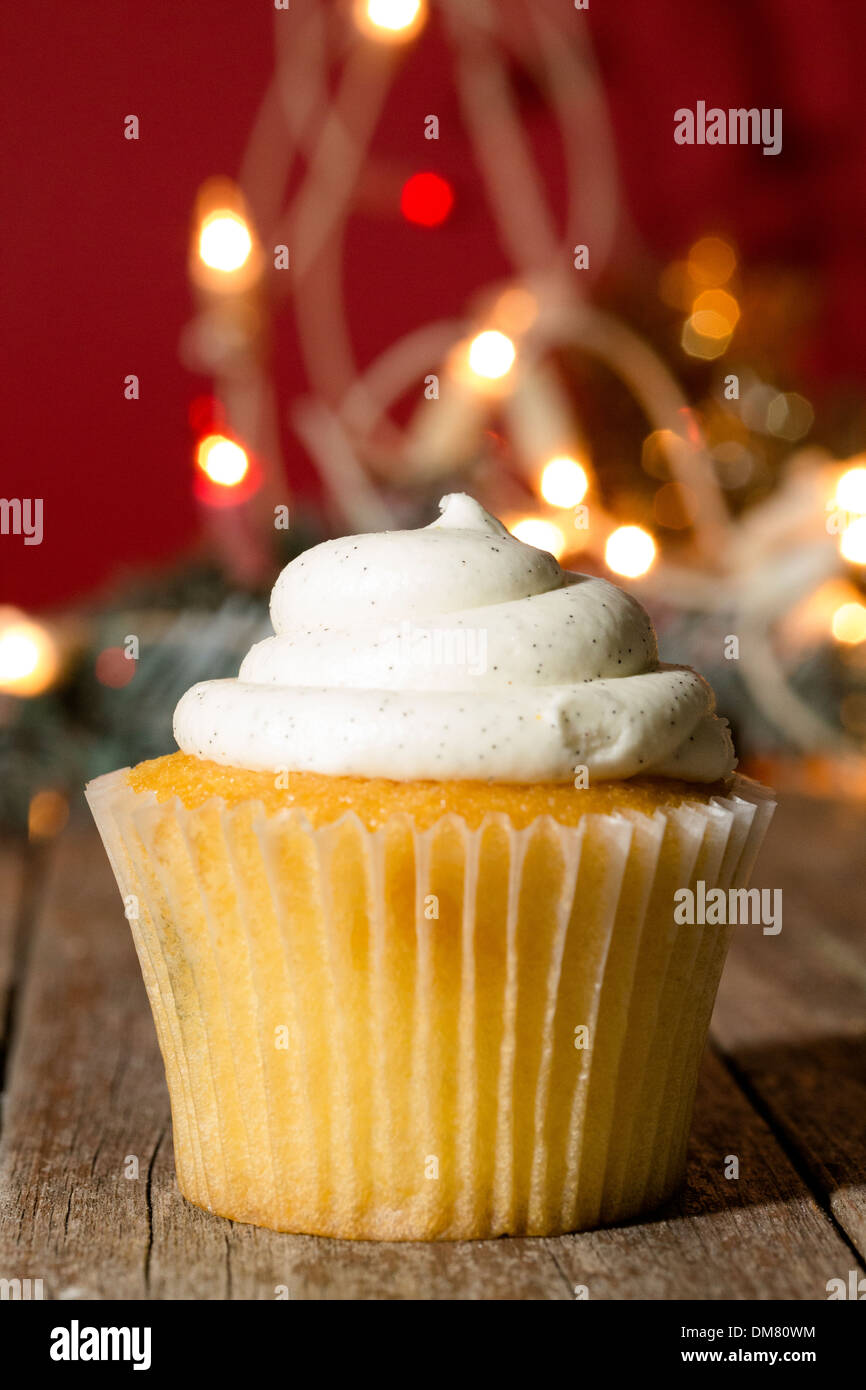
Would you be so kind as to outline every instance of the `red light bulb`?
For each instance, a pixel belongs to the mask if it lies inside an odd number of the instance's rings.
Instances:
[[[454,196],[450,182],[433,172],[423,172],[412,175],[403,186],[400,203],[401,212],[407,220],[422,226],[431,227],[439,225],[447,218],[453,206]]]

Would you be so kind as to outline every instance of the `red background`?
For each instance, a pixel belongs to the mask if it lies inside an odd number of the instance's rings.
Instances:
[[[190,483],[188,403],[205,386],[178,363],[177,342],[191,311],[185,260],[195,188],[212,173],[235,174],[272,64],[273,8],[240,0],[140,5],[96,0],[82,5],[6,6],[0,76],[5,126],[1,496],[45,498],[45,540],[27,548],[20,537],[0,537],[0,599],[34,608],[91,592],[126,568],[169,559],[194,540],[198,523]],[[683,252],[697,235],[716,230],[734,236],[743,258],[807,266],[819,297],[820,314],[802,372],[819,394],[828,381],[862,380],[866,366],[866,272],[863,267],[866,136],[862,99],[866,13],[856,0],[716,0],[696,6],[685,0],[592,0],[591,10],[572,19],[589,25],[611,105],[628,210],[639,237],[661,260]],[[361,362],[416,324],[462,310],[471,291],[508,269],[470,163],[443,41],[434,21],[406,58],[374,146],[380,177],[360,187],[348,242],[347,293]],[[676,147],[672,138],[674,110],[703,98],[708,104],[783,107],[785,147],[775,159],[751,147]],[[432,166],[452,180],[458,201],[448,222],[436,231],[410,226],[398,216],[400,187],[410,172]],[[559,166],[553,125],[542,103],[528,93],[525,112],[541,162],[554,189]],[[279,388],[284,401],[306,389],[288,314],[279,326]],[[311,464],[286,433],[291,487],[302,492],[316,488]],[[423,116],[438,113],[444,135],[436,145],[422,139]],[[124,400],[123,378],[132,371],[141,379],[141,400]],[[138,142],[123,139],[123,118],[133,112],[142,123]]]

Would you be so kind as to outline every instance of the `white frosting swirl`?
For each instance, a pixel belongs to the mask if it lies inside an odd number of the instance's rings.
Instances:
[[[622,779],[641,774],[708,782],[730,775],[736,763],[726,722],[715,716],[713,692],[704,680],[688,668],[659,666],[651,620],[636,600],[606,580],[564,572],[550,554],[525,545],[465,493],[443,498],[440,518],[425,529],[353,536],[323,543],[300,555],[281,572],[271,595],[271,616],[276,635],[252,647],[235,679],[199,683],[183,696],[175,712],[174,733],[181,750],[203,758],[254,770],[287,770],[397,779],[486,779],[515,782],[570,782],[580,766],[594,779]]]

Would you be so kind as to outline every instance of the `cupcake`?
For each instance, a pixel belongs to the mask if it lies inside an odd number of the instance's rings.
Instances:
[[[564,572],[551,555],[520,542],[467,495],[450,495],[430,527],[327,541],[296,558],[277,579],[270,606],[275,634],[247,654],[237,679],[199,683],[180,700],[173,725],[180,751],[92,781],[87,796],[124,899],[154,1017],[170,1090],[178,1184],[188,1200],[219,1215],[284,1231],[371,1240],[425,1240],[556,1234],[623,1220],[664,1202],[681,1183],[696,1079],[730,929],[678,923],[674,896],[685,887],[745,887],[773,806],[768,792],[737,775],[730,735],[706,683],[688,668],[661,666],[649,617],[634,599],[606,580]]]

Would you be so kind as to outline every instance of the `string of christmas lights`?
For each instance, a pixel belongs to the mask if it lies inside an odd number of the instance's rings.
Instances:
[[[231,207],[207,212],[197,231],[201,258],[216,266],[241,310],[252,249],[284,235],[293,252],[292,289],[301,341],[315,396],[294,406],[293,423],[318,466],[334,512],[351,528],[396,524],[392,493],[398,467],[402,489],[425,486],[476,457],[494,420],[504,415],[520,471],[537,499],[531,512],[503,508],[515,534],[562,557],[579,555],[691,612],[728,607],[752,623],[744,572],[753,573],[761,555],[760,506],[746,513],[748,525],[733,516],[702,426],[666,365],[648,343],[586,299],[587,278],[574,271],[528,151],[507,69],[508,57],[545,74],[567,156],[569,226],[595,227],[590,243],[596,268],[608,254],[620,212],[612,140],[594,141],[592,161],[584,159],[587,126],[610,137],[604,96],[582,28],[572,25],[565,37],[561,8],[544,3],[520,8],[519,26],[507,7],[467,7],[444,0],[439,9],[453,43],[458,92],[484,187],[514,265],[514,280],[481,293],[463,322],[421,326],[361,369],[356,365],[333,257],[343,241],[354,179],[365,162],[399,53],[423,31],[430,9],[415,0],[369,0],[354,7],[355,44],[344,25],[314,3],[288,42],[285,25],[277,24],[277,72],[264,100],[234,202],[270,211],[272,227],[259,235]],[[598,357],[632,391],[648,418],[645,451],[664,457],[670,478],[658,490],[654,509],[663,527],[695,533],[691,556],[668,556],[657,532],[640,519],[614,515],[603,503],[604,487],[550,357],[565,346]],[[722,238],[708,235],[665,272],[660,288],[664,300],[684,310],[681,344],[684,354],[700,361],[721,362],[733,342],[742,312],[734,290],[737,254]],[[825,556],[818,573],[866,564],[866,499],[854,487],[861,468],[836,470],[838,506],[849,514],[828,560],[824,511],[801,510],[791,517],[787,543]],[[776,667],[767,683],[767,655],[742,652],[743,671],[758,701],[774,688],[772,716],[797,743],[840,742],[839,733],[807,709]],[[435,170],[423,170],[403,183],[399,204],[403,217],[430,228],[442,225],[453,208],[453,189]],[[804,397],[759,385],[767,430],[793,442],[807,432],[813,413]],[[828,630],[839,643],[856,641],[866,610],[859,597],[848,597],[830,616]],[[394,405],[432,372],[441,385],[433,410],[425,399],[404,427],[392,415]],[[288,209],[278,209],[273,190],[302,155],[308,170]],[[238,454],[235,475],[211,475],[215,484],[239,488],[244,476]],[[246,375],[267,369],[251,338]],[[783,617],[787,601],[780,595],[764,623]],[[584,195],[580,176],[594,170],[593,198]],[[506,503],[522,494],[500,479]],[[231,394],[233,382],[217,379],[217,395]],[[750,563],[742,568],[744,543],[753,548]],[[323,276],[330,276],[328,292],[316,297]],[[332,250],[316,269],[325,242]],[[323,178],[326,164],[340,173]]]
[[[268,344],[280,313],[292,311],[311,390],[290,406],[289,422],[319,469],[332,523],[350,531],[400,525],[442,479],[450,486],[463,475],[520,538],[570,562],[623,578],[667,609],[739,635],[738,675],[765,722],[801,750],[825,749],[857,762],[856,786],[866,791],[866,615],[866,458],[838,459],[807,443],[815,412],[806,397],[765,380],[743,360],[744,323],[749,317],[749,282],[729,239],[705,235],[660,274],[658,304],[679,316],[680,367],[675,372],[651,342],[591,297],[609,259],[623,214],[606,98],[580,16],[552,0],[469,6],[459,0],[440,0],[436,13],[452,45],[454,80],[483,191],[511,265],[510,279],[480,288],[459,318],[420,324],[369,362],[358,363],[339,274],[357,181],[371,160],[374,137],[399,64],[431,19],[424,0],[360,0],[346,8],[312,0],[301,10],[275,14],[275,70],[262,98],[237,179],[209,180],[197,193],[190,240],[189,273],[198,307],[180,342],[182,361],[213,378],[213,394],[192,402],[192,485],[208,531],[233,583],[259,585],[273,570],[275,516],[290,500]],[[562,374],[563,353],[599,365],[637,404],[645,421],[639,473],[653,482],[651,513],[616,492]],[[27,703],[48,695],[64,678],[71,638],[61,625],[3,607],[0,611],[0,697]],[[547,91],[564,154],[567,235],[561,235],[531,153],[513,84],[514,65],[528,69]],[[454,215],[455,190],[428,158],[394,189],[394,214],[434,235]],[[829,643],[855,682],[832,711],[818,708],[795,677],[804,651]],[[95,681],[111,691],[133,682],[139,664],[113,642],[94,652]],[[37,838],[63,823],[65,800],[60,789],[43,785],[30,798],[30,830]],[[711,391],[698,408],[676,378],[692,365],[711,372]],[[778,451],[778,484],[743,504],[771,449]],[[418,401],[407,420],[396,408],[414,390]],[[590,254],[580,268],[577,238]]]

